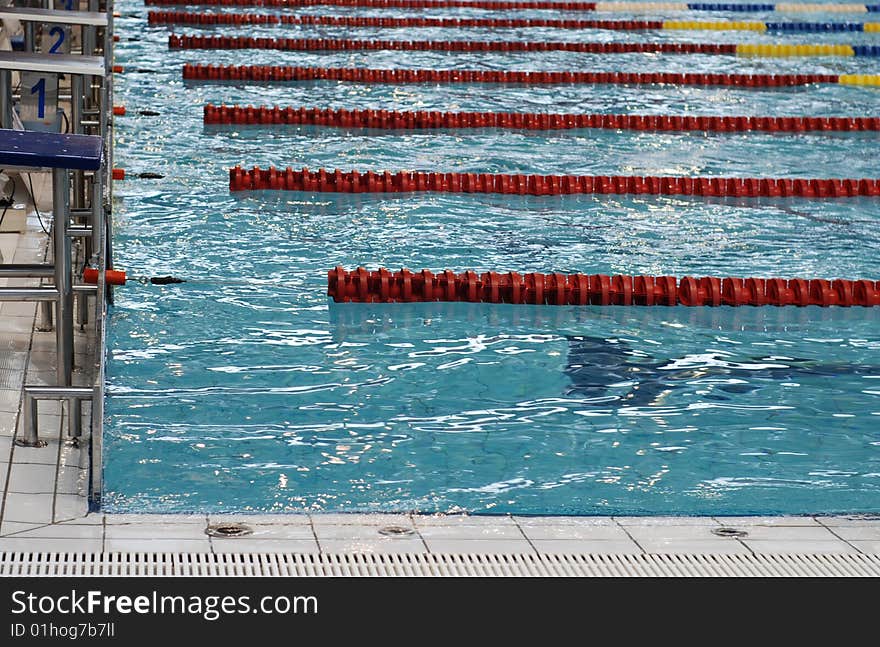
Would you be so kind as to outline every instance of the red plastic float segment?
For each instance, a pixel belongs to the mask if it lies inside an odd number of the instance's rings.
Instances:
[[[837,83],[839,75],[811,74],[796,75],[672,73],[657,72],[637,73],[607,72],[576,72],[560,71],[544,72],[477,70],[328,68],[281,66],[224,66],[184,64],[182,77],[187,80],[277,82],[328,80],[367,83],[500,83],[535,84],[643,84],[712,85],[754,87],[774,87],[797,86],[815,83]]]
[[[548,41],[537,42],[517,41],[429,41],[333,39],[313,38],[268,38],[264,37],[181,35],[170,34],[168,42],[169,49],[202,49],[221,50],[256,49],[294,51],[347,51],[370,50],[476,52],[505,52],[560,51],[601,54],[642,53],[735,55],[737,46],[733,44],[657,43],[556,42]]]
[[[177,5],[239,7],[275,7],[294,8],[318,6],[330,6],[376,8],[427,9],[452,8],[465,8],[491,10],[531,10],[596,11],[595,2],[536,0],[322,0],[145,0],[146,6],[173,6]]]
[[[429,18],[417,17],[395,18],[387,17],[283,15],[243,13],[197,13],[177,11],[149,11],[148,24],[229,25],[272,24],[391,28],[431,27],[448,28],[518,28],[541,27],[565,29],[600,29],[624,31],[662,30],[663,21],[629,20],[576,20],[554,19],[506,19],[484,18]]]
[[[836,179],[746,178],[630,176],[588,176],[421,172],[363,172],[320,169],[316,171],[271,168],[246,170],[238,166],[230,169],[230,191],[269,190],[345,193],[390,193],[411,192],[490,193],[531,195],[612,194],[692,195],[718,197],[880,197],[880,179]]]
[[[204,107],[204,123],[212,125],[310,125],[350,128],[395,129],[468,128],[499,128],[525,130],[544,130],[592,128],[639,130],[741,132],[746,131],[789,132],[824,131],[880,131],[880,117],[750,117],[645,115],[463,112],[325,109],[297,107],[216,106],[209,104]]]
[[[405,269],[395,272],[384,269],[369,271],[363,268],[352,271],[337,267],[328,272],[328,294],[337,302],[409,302],[448,301],[549,305],[634,305],[691,306],[808,306],[874,307],[880,305],[880,281],[838,279],[831,281],[819,279],[743,278],[648,276],[518,273],[487,272],[480,274],[472,271],[456,274],[448,270],[435,274],[427,270],[415,273]]]
[[[105,283],[113,285],[124,285],[127,280],[126,272],[119,270],[108,270],[105,271]],[[83,282],[90,284],[97,284],[99,277],[99,270],[94,268],[88,268],[88,267],[83,270]]]

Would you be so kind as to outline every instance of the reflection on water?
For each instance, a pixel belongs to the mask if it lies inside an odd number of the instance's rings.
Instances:
[[[566,393],[597,397],[606,395],[610,386],[625,385],[631,388],[622,399],[628,406],[658,405],[673,389],[689,384],[714,384],[718,390],[730,394],[744,394],[755,390],[768,381],[799,381],[814,376],[841,377],[854,375],[880,379],[880,366],[870,366],[821,360],[817,361],[774,355],[749,358],[745,361],[732,361],[734,353],[721,350],[688,355],[663,364],[655,362],[645,352],[633,350],[625,340],[617,339],[608,340],[585,336],[567,336],[568,344],[567,362],[564,371],[572,379],[572,386]],[[704,396],[714,400],[730,400],[723,393]]]

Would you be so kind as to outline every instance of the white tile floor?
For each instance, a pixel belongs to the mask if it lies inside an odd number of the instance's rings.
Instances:
[[[121,515],[87,514],[63,523],[50,523],[43,510],[50,495],[12,494],[16,519],[3,519],[0,550],[48,551],[61,549],[71,551],[223,552],[382,553],[455,553],[640,554],[857,553],[880,554],[880,520],[841,517],[749,518],[672,518],[656,524],[651,519],[617,518],[545,517],[539,518],[403,515]],[[239,537],[208,537],[208,525],[236,522],[246,524],[252,533]],[[711,529],[734,528],[746,533],[743,537],[717,536]],[[410,531],[399,535],[382,534],[389,526]]]
[[[1,302],[0,307],[0,431],[0,474],[3,498],[0,502],[0,534],[6,535],[24,527],[20,524],[49,524],[67,519],[81,518],[87,510],[88,475],[85,451],[62,433],[65,420],[60,404],[53,402],[39,403],[38,433],[47,443],[47,447],[35,448],[18,447],[11,441],[21,431],[22,419],[20,411],[22,385],[26,383],[55,383],[54,362],[55,337],[53,332],[41,332],[35,328],[39,318],[37,305],[32,303]],[[47,237],[32,214],[28,221],[28,231],[21,233],[0,233],[0,251],[5,262],[26,263],[45,262]],[[31,279],[3,279],[0,283],[7,286],[38,286],[39,281]],[[76,348],[85,350],[89,342],[85,335],[76,332]],[[88,379],[88,375],[77,367],[74,378],[79,384]]]
[[[857,553],[880,554],[880,517],[855,516],[849,517],[550,517],[326,514],[322,515],[106,515],[87,512],[88,463],[86,453],[62,435],[63,415],[56,403],[41,403],[39,434],[50,444],[43,449],[19,448],[11,442],[20,422],[21,385],[27,380],[53,379],[54,334],[32,330],[38,313],[30,304],[0,303],[0,523],[0,551],[101,552],[165,552],[426,553],[545,553],[549,554],[734,553]],[[34,221],[25,235],[0,234],[0,250],[7,262],[42,262],[42,242],[46,239]],[[209,537],[208,525],[243,522],[252,532],[240,537]],[[726,527],[746,532],[742,537],[720,537],[711,531]],[[389,527],[405,530],[400,534],[388,534]]]

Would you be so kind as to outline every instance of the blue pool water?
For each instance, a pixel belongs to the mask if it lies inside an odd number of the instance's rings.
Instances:
[[[880,500],[880,316],[876,309],[764,308],[568,308],[466,304],[365,305],[328,303],[325,272],[336,265],[365,267],[761,276],[880,278],[880,200],[715,199],[650,196],[349,195],[290,193],[229,194],[227,169],[234,165],[552,173],[836,177],[877,177],[877,134],[730,134],[569,131],[548,133],[491,131],[384,132],[307,128],[203,127],[204,102],[358,108],[751,115],[880,115],[879,90],[829,85],[770,91],[690,87],[292,84],[258,85],[183,83],[182,62],[500,69],[875,73],[876,61],[839,58],[757,59],[703,56],[542,54],[346,53],[167,51],[168,28],[148,28],[140,1],[122,1],[117,59],[129,72],[117,78],[117,103],[126,104],[129,116],[117,119],[116,162],[132,175],[149,170],[167,175],[163,180],[131,180],[115,185],[116,264],[139,276],[172,274],[190,279],[184,286],[119,288],[110,322],[105,467],[105,508],[116,512],[447,511],[536,514],[739,514],[877,512]],[[247,28],[250,35],[465,39],[875,43],[877,34],[772,35],[749,32],[681,32],[362,30]],[[389,14],[497,15],[453,9],[445,12],[360,12]],[[159,110],[160,117],[137,116],[140,109]],[[342,13],[326,6],[300,13]],[[174,33],[196,33],[198,28],[177,26]],[[699,19],[746,18],[713,14]]]

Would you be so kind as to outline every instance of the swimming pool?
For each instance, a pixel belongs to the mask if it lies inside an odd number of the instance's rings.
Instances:
[[[535,514],[784,514],[876,511],[880,482],[880,319],[875,309],[765,308],[583,308],[458,304],[361,305],[327,303],[325,272],[333,266],[704,275],[878,278],[878,199],[713,199],[653,196],[353,195],[290,193],[229,194],[226,173],[234,164],[377,170],[791,177],[876,177],[876,133],[669,133],[592,130],[533,132],[490,130],[393,131],[202,126],[203,103],[364,108],[666,114],[879,116],[877,89],[824,85],[778,90],[665,86],[369,85],[329,82],[262,85],[183,83],[180,72],[183,62],[480,69],[872,73],[872,58],[759,59],[696,55],[526,53],[167,51],[167,28],[145,28],[147,10],[137,2],[122,2],[117,60],[129,70],[115,84],[130,117],[117,120],[116,159],[129,173],[160,172],[165,179],[133,179],[115,188],[116,264],[133,275],[183,275],[189,283],[161,288],[134,285],[117,291],[110,322],[104,503],[113,512],[448,511]],[[490,31],[248,27],[247,35],[436,39],[697,42],[873,43],[876,35],[859,33],[778,35],[747,32]],[[343,14],[323,6],[296,13]],[[390,9],[365,15],[407,15]],[[218,26],[211,33],[245,33]]]

